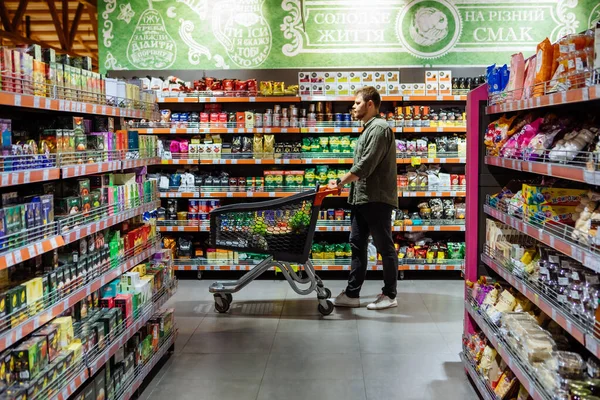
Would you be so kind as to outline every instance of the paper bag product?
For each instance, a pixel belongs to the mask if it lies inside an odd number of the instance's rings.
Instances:
[[[509,81],[507,89],[508,95],[508,100],[520,100],[522,96],[523,92],[524,77],[525,69],[525,61],[522,53],[521,52],[511,55],[510,74]]]
[[[527,99],[533,96],[533,87],[535,79],[536,73],[536,57],[535,55],[531,57],[526,61],[525,74],[525,78],[523,87],[524,91],[522,97],[523,99]]]
[[[552,66],[554,61],[553,54],[553,47],[548,38],[546,38],[537,46],[536,59],[536,63],[533,96],[540,96],[545,94],[545,83],[551,79],[552,75]]]

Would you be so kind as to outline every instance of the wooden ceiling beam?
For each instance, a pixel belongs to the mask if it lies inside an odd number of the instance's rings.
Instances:
[[[72,23],[69,34],[69,49],[72,47],[74,39],[78,29],[79,29],[79,25],[82,13],[83,13],[84,5],[80,3],[78,3],[76,11],[75,16]]]
[[[62,0],[62,25],[63,33],[64,35],[67,48],[68,49],[70,48],[69,35],[69,0]]]
[[[87,0],[78,0],[79,3],[85,5],[89,10],[90,8],[93,9],[95,13],[97,9],[97,5],[95,1]]]
[[[5,31],[10,32],[12,31],[11,19],[10,21],[9,16],[4,0],[0,0],[0,19],[4,28]]]
[[[19,4],[12,21],[12,31],[17,33],[19,24],[20,23],[26,10],[29,0],[19,0]]]
[[[9,40],[16,44],[37,44],[43,47],[48,48],[52,48],[58,52],[68,54],[72,56],[81,56],[81,54],[76,53],[72,51],[66,51],[60,47],[54,46],[48,41],[43,41],[25,37],[19,34],[10,32],[0,31],[0,38]],[[58,43],[57,41],[53,43]]]
[[[92,30],[95,37],[96,41],[98,41],[98,27],[97,20],[98,22],[97,13],[97,9],[88,5],[87,8],[90,23],[92,24]]]
[[[68,46],[67,40],[64,32],[61,26],[58,14],[53,0],[45,0],[47,2],[52,20],[56,29],[56,32],[61,44],[61,47],[66,50]]]

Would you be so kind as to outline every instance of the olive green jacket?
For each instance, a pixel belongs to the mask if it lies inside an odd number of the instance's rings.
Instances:
[[[349,171],[360,179],[352,183],[348,202],[352,205],[359,205],[374,202],[382,202],[398,208],[396,151],[395,136],[385,120],[380,117],[374,117],[365,124],[362,132],[356,144],[352,168]]]

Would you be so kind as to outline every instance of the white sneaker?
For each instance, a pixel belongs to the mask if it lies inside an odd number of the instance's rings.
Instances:
[[[372,310],[381,310],[395,307],[399,306],[396,299],[391,299],[387,296],[383,294],[380,294],[376,300],[376,301],[367,305],[367,309]]]
[[[358,298],[352,298],[348,297],[345,293],[345,291],[342,291],[334,300],[333,302],[336,307],[343,307],[356,308],[360,307],[360,299]]]

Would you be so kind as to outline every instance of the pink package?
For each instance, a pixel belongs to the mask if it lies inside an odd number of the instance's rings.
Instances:
[[[526,61],[525,74],[525,78],[523,86],[524,90],[522,94],[522,98],[525,99],[531,98],[533,93],[533,86],[535,78],[536,66],[536,57],[535,55],[531,57]]]
[[[182,153],[188,153],[189,151],[189,145],[187,140],[181,140],[179,143],[179,152]]]
[[[539,133],[528,143],[524,149],[525,159],[531,161],[536,161],[543,156],[547,149],[549,149],[552,145],[556,136],[562,130],[559,128],[558,128],[546,133]]]
[[[171,153],[179,153],[180,151],[180,144],[178,141],[174,140],[170,142],[169,148]]]
[[[524,84],[525,64],[523,55],[521,52],[511,55],[510,74],[507,90],[509,96],[508,100],[519,100],[522,98],[523,90],[522,89]]]
[[[529,145],[532,139],[538,134],[543,118],[539,118],[534,121],[524,126],[521,131],[511,137],[503,147],[500,152],[501,156],[509,158],[522,158],[522,149]]]

